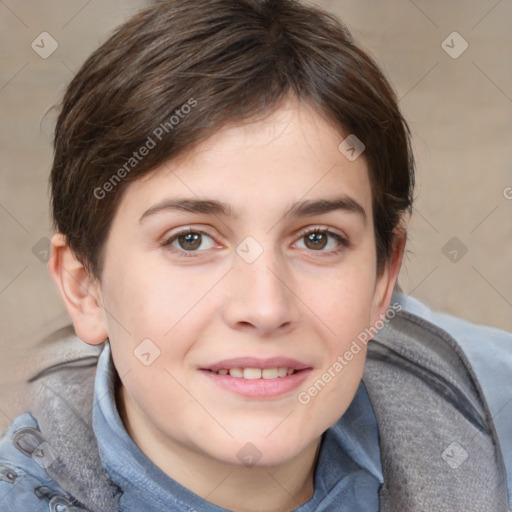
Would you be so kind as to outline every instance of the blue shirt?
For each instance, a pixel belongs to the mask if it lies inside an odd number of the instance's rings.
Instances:
[[[308,502],[297,508],[298,512],[328,511],[345,512],[379,510],[379,489],[383,482],[376,420],[365,386],[361,383],[354,399],[346,412],[338,422],[325,432],[322,438],[314,482],[314,495]],[[95,403],[93,411],[93,424],[103,463],[110,477],[124,492],[120,502],[122,511],[153,512],[168,510],[195,512],[217,512],[227,510],[210,503],[170,478],[145,456],[126,432],[115,405],[115,372],[110,353],[110,348],[107,343],[99,359],[95,385]]]

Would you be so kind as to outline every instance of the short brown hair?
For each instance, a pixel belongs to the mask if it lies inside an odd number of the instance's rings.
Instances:
[[[226,123],[251,119],[276,110],[289,93],[313,104],[345,134],[353,134],[364,143],[372,190],[376,246],[379,272],[389,259],[396,230],[403,214],[411,208],[414,179],[414,165],[408,127],[399,110],[394,92],[372,59],[355,45],[347,29],[333,16],[295,0],[167,0],[142,11],[119,28],[84,64],[67,88],[55,131],[54,160],[51,175],[52,213],[56,229],[64,235],[78,259],[97,277],[101,277],[103,248],[116,210],[126,186],[170,159],[194,147]]]

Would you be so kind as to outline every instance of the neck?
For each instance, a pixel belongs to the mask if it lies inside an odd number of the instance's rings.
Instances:
[[[277,466],[259,466],[247,467],[225,463],[165,438],[161,432],[153,431],[154,436],[138,436],[137,433],[148,429],[148,425],[139,425],[140,417],[126,413],[129,409],[124,406],[127,397],[122,386],[118,391],[118,407],[120,416],[129,435],[145,455],[158,467],[171,478],[210,503],[235,512],[258,512],[262,510],[270,512],[291,512],[311,499],[314,492],[314,474],[320,443],[320,438],[314,441],[295,457]]]
[[[212,481],[211,476],[205,475],[210,491],[206,494],[198,493],[211,503],[235,512],[254,512],[264,510],[270,512],[290,512],[311,499],[314,492],[313,482],[314,478],[315,455],[317,446],[313,445],[293,460],[277,467],[255,467],[249,468],[243,467],[227,468],[222,471],[220,478],[218,472]]]

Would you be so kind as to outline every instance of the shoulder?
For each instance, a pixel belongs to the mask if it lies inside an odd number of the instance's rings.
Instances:
[[[507,486],[512,489],[512,482],[507,482],[512,460],[512,438],[507,407],[512,400],[512,335],[496,329],[474,325],[457,318],[433,312],[421,303],[398,293],[394,299],[401,309],[381,330],[369,345],[365,380],[379,426],[383,464],[388,466],[388,476],[392,486],[394,481],[410,480],[409,490],[413,491],[420,506],[419,499],[442,508],[444,502],[481,504],[483,510],[506,510]],[[406,501],[405,508],[415,510],[398,486],[390,491]],[[430,492],[430,488],[451,489],[446,496],[440,490],[437,497]]]
[[[377,343],[373,348],[374,357],[379,358],[385,351],[395,354],[395,362],[400,354],[402,365],[416,364],[416,371],[420,371],[418,365],[440,373],[444,371],[451,372],[453,383],[460,386],[468,379],[489,411],[493,419],[498,420],[497,413],[510,419],[508,423],[512,424],[512,334],[492,327],[474,324],[454,316],[434,311],[415,299],[400,293],[393,295],[395,315],[375,337]]]
[[[497,362],[499,371],[509,371],[512,367],[512,334],[508,332],[489,326],[475,324],[458,317],[434,311],[420,301],[401,293],[396,293],[393,298],[406,311],[430,324],[438,327],[450,334],[468,357],[478,373],[484,377],[477,362],[493,360],[493,367]]]
[[[36,419],[28,412],[17,417],[9,427],[0,442],[0,502],[2,510],[21,512],[43,512],[65,510],[70,512],[82,510],[75,507],[56,482],[48,475],[47,468],[56,462],[57,456],[55,449],[46,442],[40,431]]]
[[[512,334],[502,330],[488,326],[475,324],[454,316],[433,311],[425,305],[414,299],[398,293],[395,297],[409,314],[408,322],[415,322],[421,324],[423,330],[440,332],[459,355],[473,378],[482,400],[488,411],[494,432],[501,449],[509,478],[509,486],[512,490],[512,431],[510,427],[512,423]]]
[[[96,357],[81,359],[59,364],[45,370],[31,381],[31,411],[17,417],[8,428],[0,442],[0,509],[21,512],[57,511],[76,512],[84,510],[77,505],[75,489],[84,489],[84,482],[76,478],[80,472],[76,467],[75,461],[83,454],[82,458],[91,464],[91,454],[96,449],[91,417]],[[93,464],[100,466],[96,457]]]

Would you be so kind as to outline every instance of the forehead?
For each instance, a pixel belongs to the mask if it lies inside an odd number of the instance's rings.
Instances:
[[[237,124],[228,124],[191,151],[160,166],[144,177],[129,185],[123,196],[120,207],[121,212],[127,206],[139,210],[171,196],[190,198],[208,198],[228,203],[234,217],[251,209],[260,213],[273,211],[277,214],[297,201],[346,195],[361,204],[369,216],[371,209],[371,190],[366,162],[362,156],[352,161],[339,149],[339,145],[347,136],[326,119],[319,111],[307,103],[289,99],[274,112],[261,119]]]

